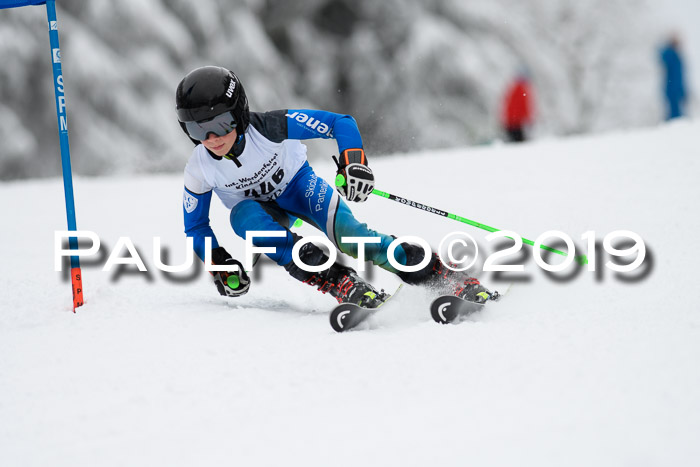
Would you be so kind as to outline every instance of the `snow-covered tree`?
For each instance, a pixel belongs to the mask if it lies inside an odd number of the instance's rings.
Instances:
[[[654,123],[658,118],[652,11],[645,0],[497,0],[466,2],[459,0],[297,0],[252,0],[232,2],[213,0],[124,0],[119,2],[62,0],[58,5],[72,153],[76,172],[84,174],[180,171],[190,150],[174,115],[174,89],[187,71],[205,64],[218,64],[235,70],[246,86],[253,110],[309,106],[355,115],[370,153],[377,153],[484,143],[500,137],[498,119],[501,98],[507,83],[521,66],[528,68],[536,91],[537,134],[570,134]],[[1,179],[55,175],[60,172],[54,103],[44,10],[42,6],[0,11],[0,175]]]

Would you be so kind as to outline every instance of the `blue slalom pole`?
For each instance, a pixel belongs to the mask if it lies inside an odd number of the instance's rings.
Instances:
[[[77,231],[71,166],[66,108],[66,102],[64,92],[64,81],[62,73],[55,0],[46,0],[46,4],[53,71],[58,127],[64,187],[68,230]],[[71,256],[71,275],[73,294],[73,312],[78,307],[83,305],[82,275],[78,256]],[[69,237],[69,246],[71,250],[78,250],[77,237]]]
[[[59,135],[66,208],[68,228],[69,231],[77,231],[76,221],[69,146],[65,96],[64,95],[64,84],[61,66],[61,58],[56,15],[55,0],[0,0],[0,9],[13,8],[25,6],[46,4],[49,29],[49,33],[52,61]],[[73,296],[73,312],[78,307],[83,305],[82,275],[78,256],[74,254],[71,258],[71,273]],[[78,250],[77,237],[69,237],[69,245],[71,250]]]

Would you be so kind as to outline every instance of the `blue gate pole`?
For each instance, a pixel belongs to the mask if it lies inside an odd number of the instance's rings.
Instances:
[[[49,34],[53,68],[53,74],[61,156],[68,230],[77,231],[71,166],[68,133],[68,128],[64,90],[64,81],[62,73],[55,0],[46,0],[46,5],[49,29]],[[82,278],[79,259],[77,255],[71,257],[71,276],[73,295],[73,312],[78,307],[83,305],[83,299]],[[78,250],[77,237],[69,237],[69,246],[71,250]]]

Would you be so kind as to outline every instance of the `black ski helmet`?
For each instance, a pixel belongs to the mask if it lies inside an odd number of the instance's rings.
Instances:
[[[238,77],[231,71],[223,67],[211,66],[205,66],[193,70],[185,76],[178,86],[176,92],[176,106],[178,119],[183,130],[187,134],[184,122],[208,120],[230,110],[236,121],[238,134],[244,133],[249,123],[249,107],[245,91]]]

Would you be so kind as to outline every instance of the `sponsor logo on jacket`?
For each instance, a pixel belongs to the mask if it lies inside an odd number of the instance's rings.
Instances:
[[[327,124],[320,121],[302,112],[297,111],[291,114],[287,113],[288,114],[284,115],[290,119],[294,119],[297,123],[303,124],[310,129],[322,135],[327,135],[328,137],[332,137],[332,130]]]
[[[185,210],[188,214],[193,212],[196,208],[198,203],[198,199],[190,194],[186,191],[184,192],[183,201],[183,205]]]

